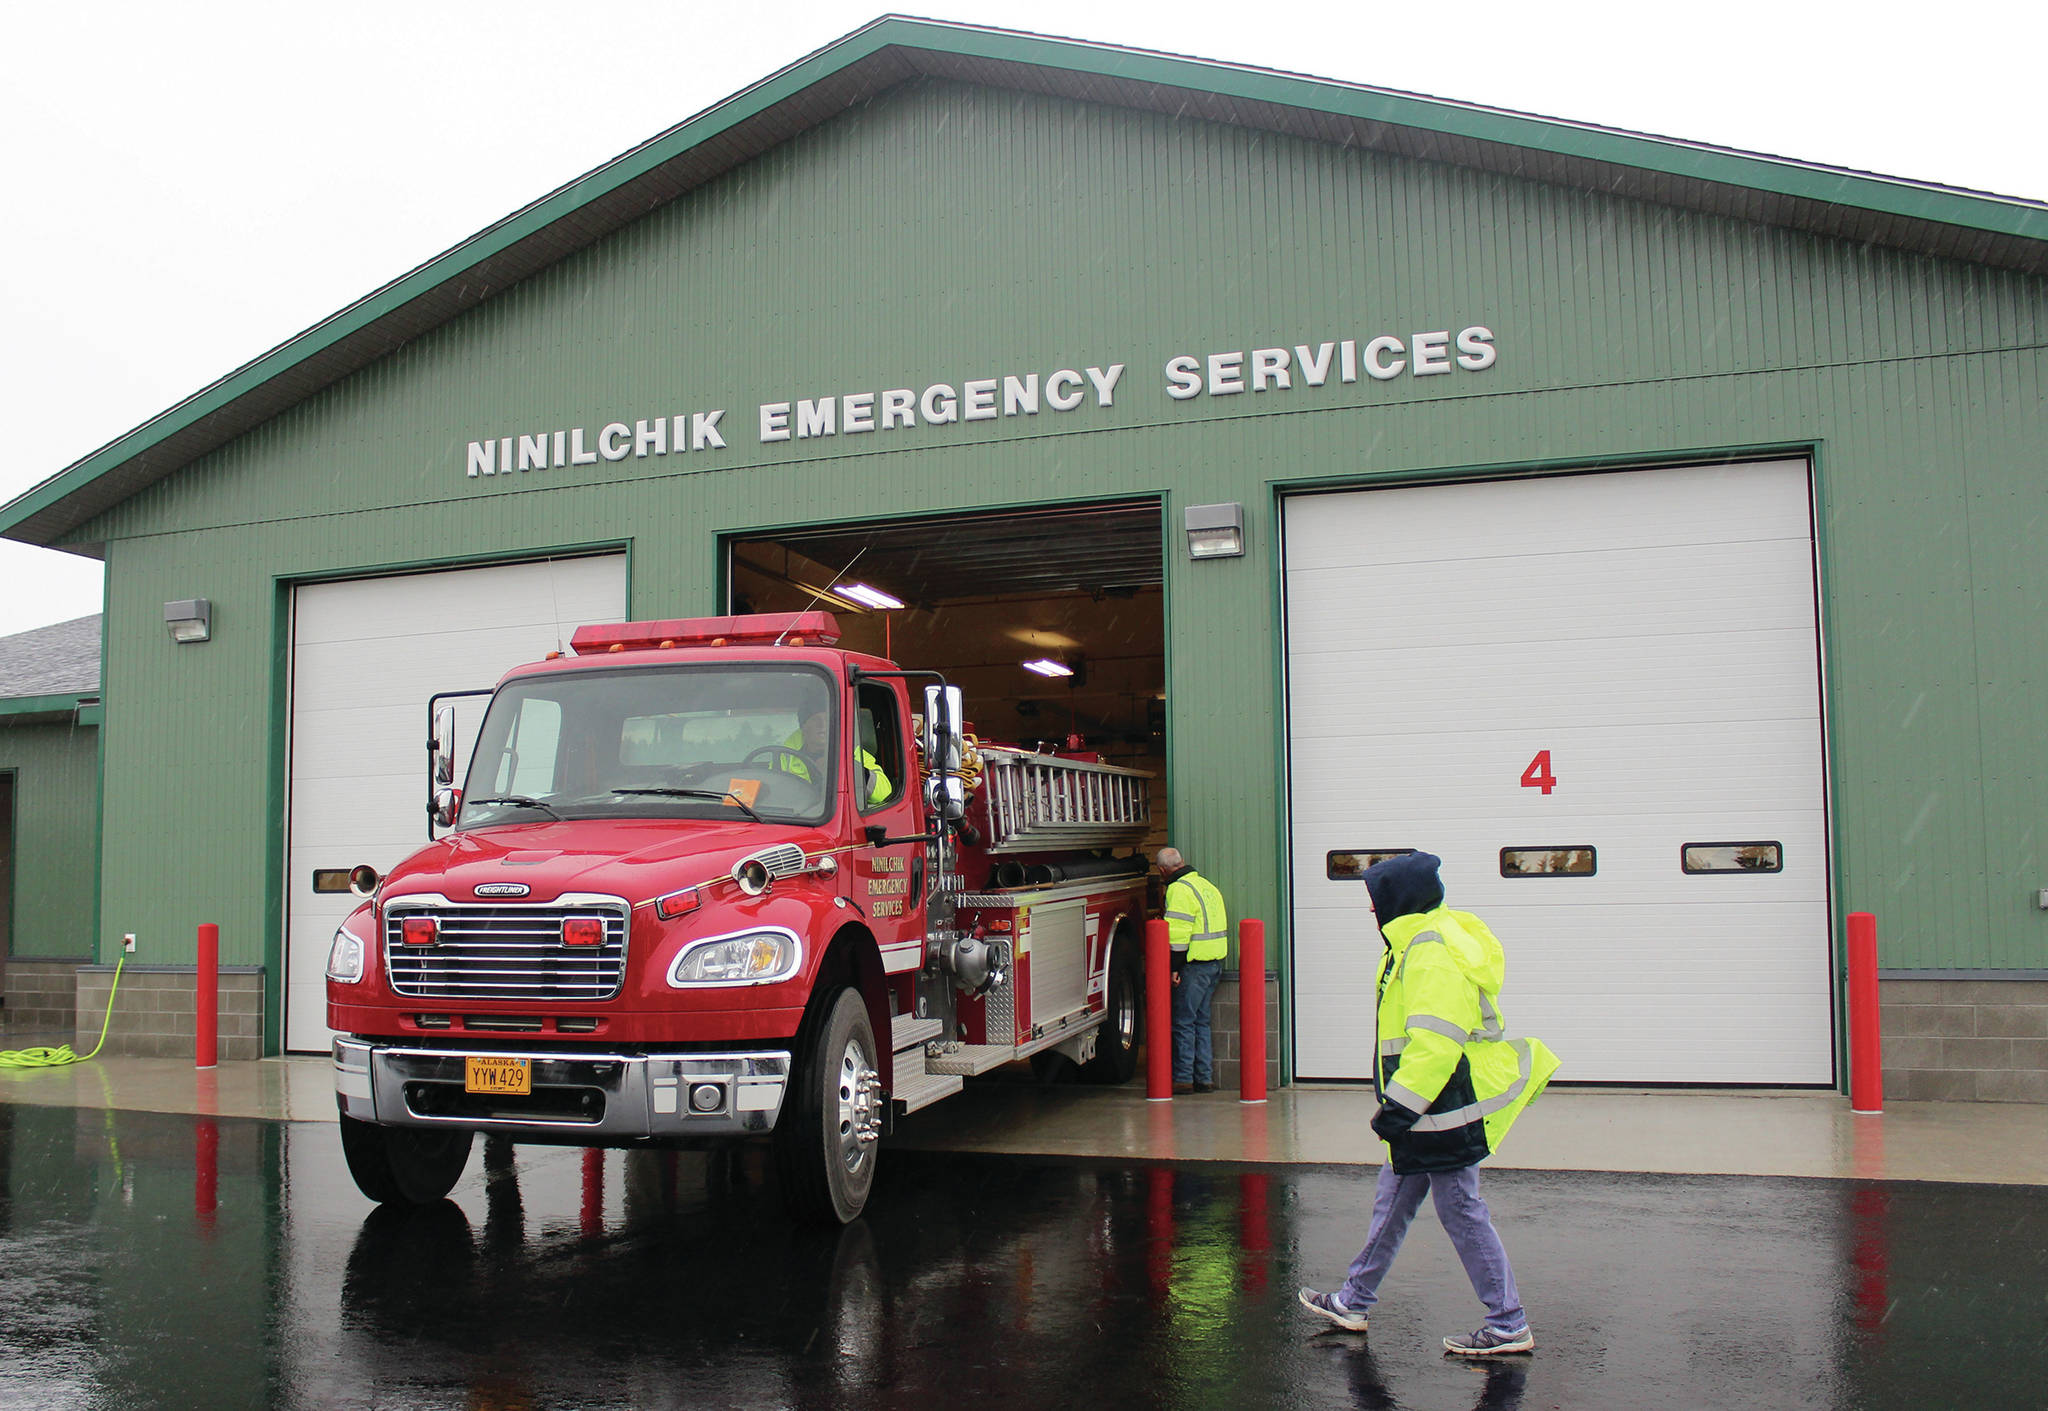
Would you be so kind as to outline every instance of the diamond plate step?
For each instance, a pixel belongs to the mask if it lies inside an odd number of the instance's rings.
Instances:
[[[904,1114],[917,1111],[961,1090],[965,1082],[960,1076],[952,1074],[926,1073],[909,1070],[901,1077],[891,1097]]]
[[[928,1050],[925,1065],[928,1071],[937,1074],[979,1075],[1016,1058],[1017,1051],[1014,1045],[977,1045],[957,1044],[935,1051]]]
[[[892,1052],[899,1052],[937,1037],[943,1032],[943,1025],[938,1018],[919,1018],[909,1015],[895,1015],[892,1020]]]

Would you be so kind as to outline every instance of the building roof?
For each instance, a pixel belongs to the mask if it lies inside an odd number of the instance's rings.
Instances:
[[[95,614],[0,638],[0,716],[71,709],[80,697],[97,697],[100,688],[102,615]]]
[[[2048,205],[1384,89],[1155,52],[887,15],[792,64],[521,209],[218,380],[0,507],[0,536],[97,556],[99,544],[64,541],[91,518],[289,407],[659,206],[892,87],[924,76],[1228,123],[1670,205],[1874,245],[2039,274],[2048,272]]]

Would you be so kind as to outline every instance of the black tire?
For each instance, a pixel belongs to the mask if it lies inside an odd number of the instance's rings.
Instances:
[[[1120,930],[1116,936],[1105,993],[1107,1017],[1097,1033],[1096,1055],[1079,1070],[1088,1082],[1106,1085],[1119,1085],[1129,1082],[1138,1069],[1138,1049],[1143,1039],[1144,1006],[1135,943],[1129,930]]]
[[[862,1127],[878,1127],[880,1095],[876,1044],[867,1011],[858,991],[848,987],[829,1000],[811,1041],[800,1054],[773,1140],[779,1187],[787,1213],[804,1224],[847,1225],[860,1216],[874,1182],[878,1143],[875,1135],[862,1136]]]
[[[445,1198],[460,1178],[468,1160],[473,1142],[473,1133],[466,1130],[388,1128],[354,1119],[343,1113],[340,1118],[341,1137],[346,1163],[360,1191],[378,1204],[430,1205]]]

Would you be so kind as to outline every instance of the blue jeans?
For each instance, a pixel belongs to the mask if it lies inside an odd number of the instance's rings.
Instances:
[[[1213,995],[1222,975],[1222,960],[1185,962],[1173,991],[1173,1070],[1175,1083],[1201,1082],[1214,1083],[1211,1019]]]
[[[1433,1197],[1438,1218],[1458,1254],[1477,1295],[1486,1308],[1486,1326],[1503,1331],[1517,1331],[1527,1323],[1508,1258],[1479,1191],[1479,1167],[1474,1165],[1437,1173],[1397,1175],[1390,1164],[1380,1168],[1367,1243],[1351,1265],[1337,1296],[1348,1309],[1366,1310],[1377,1301],[1377,1290],[1396,1256],[1426,1192]]]

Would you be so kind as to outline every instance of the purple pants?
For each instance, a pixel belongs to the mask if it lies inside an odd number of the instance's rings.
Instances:
[[[1504,1331],[1520,1330],[1526,1321],[1508,1258],[1480,1193],[1478,1165],[1430,1174],[1397,1175],[1390,1164],[1380,1167],[1370,1228],[1365,1246],[1351,1265],[1338,1296],[1347,1309],[1368,1310],[1377,1300],[1377,1290],[1393,1262],[1426,1193],[1432,1195],[1440,1222],[1461,1259],[1474,1290],[1486,1309],[1488,1327]]]

